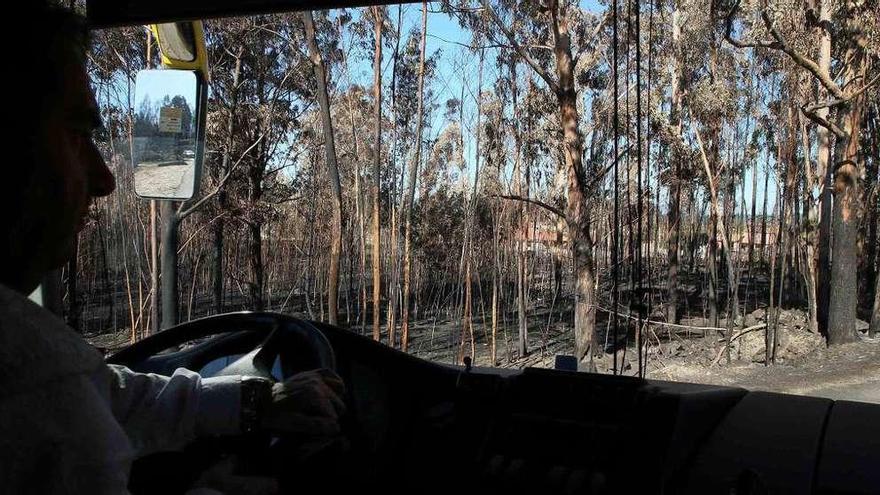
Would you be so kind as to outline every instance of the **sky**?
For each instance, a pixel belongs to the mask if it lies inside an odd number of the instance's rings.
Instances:
[[[190,71],[164,70],[152,70],[148,71],[142,71],[137,75],[135,94],[135,111],[146,95],[152,101],[161,101],[167,95],[172,98],[179,95],[184,97],[191,108],[195,109],[196,93],[196,79],[194,74]]]

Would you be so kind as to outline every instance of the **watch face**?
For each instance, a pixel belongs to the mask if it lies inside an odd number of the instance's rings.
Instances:
[[[245,376],[241,380],[241,428],[243,432],[248,433],[258,430],[265,410],[271,402],[271,391],[272,383],[270,380],[260,377]]]

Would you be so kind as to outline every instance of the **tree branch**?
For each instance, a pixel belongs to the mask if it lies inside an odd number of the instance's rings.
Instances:
[[[847,102],[855,98],[864,92],[880,80],[880,73],[870,81],[857,90],[852,93],[847,95],[843,98],[839,98],[816,103],[801,109],[806,113],[814,112],[817,110],[824,108],[837,106]]]
[[[536,205],[554,214],[563,219],[567,218],[565,213],[560,209],[538,200],[512,195],[492,195],[491,197],[515,201],[518,201]]]
[[[180,220],[184,219],[195,211],[208,201],[219,193],[228,181],[232,174],[247,155],[259,142],[263,140],[264,134],[261,134],[258,139],[247,148],[220,181],[212,192],[198,200],[198,201],[188,208],[184,209],[183,208],[187,203],[183,202],[177,212]]]
[[[846,132],[838,126],[817,114],[815,110],[802,106],[801,109],[803,115],[816,124],[825,128],[832,132],[838,139],[846,139]]]
[[[529,54],[516,40],[513,34],[503,23],[489,4],[488,0],[481,0],[483,7],[487,12],[493,21],[504,34],[513,47],[517,52],[534,71],[538,74],[555,93],[559,92],[558,84]]]
[[[628,319],[641,321],[644,325],[654,325],[658,326],[690,330],[723,332],[727,330],[721,327],[701,326],[694,326],[670,323],[662,321],[657,321],[640,318],[629,314],[611,310],[612,309],[596,305],[597,310],[616,315],[619,317]],[[619,308],[623,310],[627,308]]]
[[[715,187],[715,178],[710,166],[701,136],[698,130],[694,129],[695,134],[698,142],[701,160],[710,190],[710,194],[714,205],[715,198],[718,196]]]
[[[766,42],[762,41],[756,42],[744,42],[733,37],[732,31],[733,23],[733,19],[739,8],[740,2],[738,0],[727,14],[725,21],[725,39],[734,46],[738,48],[759,48],[782,49],[778,42]]]
[[[797,64],[814,75],[825,88],[836,98],[841,99],[846,97],[840,87],[834,82],[829,73],[821,68],[817,63],[798,52],[788,44],[782,35],[776,28],[765,10],[761,10],[760,14],[766,28],[770,33],[774,40],[749,43],[734,38],[732,33],[733,19],[741,3],[737,0],[726,17],[725,22],[725,38],[733,45],[739,48],[766,48],[783,51]]]
[[[473,50],[486,49],[493,49],[491,48],[499,49],[504,48],[509,49],[513,46],[497,43],[493,44],[481,45],[479,46],[446,39],[440,36],[428,33],[427,37],[436,39],[444,43],[452,44]]]
[[[819,67],[817,63],[800,54],[796,50],[786,43],[783,37],[775,27],[766,11],[762,10],[761,16],[768,30],[779,45],[779,49],[787,54],[799,65],[813,74],[828,91],[837,98],[844,98],[845,96],[843,92],[826,71]]]
[[[609,14],[606,13],[594,29],[588,38],[589,42],[586,40],[580,40],[579,45],[584,48],[574,55],[573,60],[573,65],[576,67],[580,59],[588,51],[593,55],[604,52],[605,44],[595,44],[591,42],[600,34],[602,29],[610,19]],[[590,50],[585,49],[588,46],[593,48]]]
[[[622,158],[632,150],[633,145],[631,145],[619,152],[615,160],[609,163],[601,173],[595,175],[591,181],[585,186],[584,190],[587,195],[591,195],[595,187],[599,185],[608,173],[612,170],[615,163],[619,163]]]
[[[722,357],[725,350],[732,345],[733,342],[743,336],[754,331],[761,330],[767,327],[767,323],[762,323],[756,325],[745,328],[741,331],[732,337],[717,353],[715,358],[712,362],[711,366],[717,365],[720,361]]]

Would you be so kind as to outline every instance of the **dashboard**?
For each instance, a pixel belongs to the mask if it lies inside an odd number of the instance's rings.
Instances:
[[[280,476],[291,493],[340,493],[355,490],[379,490],[429,494],[468,493],[497,494],[652,493],[710,494],[785,493],[880,493],[880,405],[749,391],[743,389],[544,369],[505,370],[457,367],[421,360],[346,330],[313,323],[331,349],[336,370],[346,383],[347,414],[341,419],[348,447],[315,458],[309,465],[300,465],[282,449],[263,450],[258,462]],[[239,313],[210,318],[185,324],[152,345],[149,338],[110,359],[138,370],[167,373],[180,366],[209,373],[233,365],[275,329],[295,320],[283,315]],[[265,364],[266,372],[282,376],[313,366],[302,340],[281,340],[286,351]],[[150,480],[160,471],[167,477],[171,466],[182,466],[181,457],[160,454],[157,459],[136,462],[134,480]],[[222,439],[188,449],[183,458],[206,457],[231,445],[247,455],[249,443]],[[154,351],[192,333],[202,340],[196,346],[178,346],[163,352]],[[204,339],[209,326],[236,328]]]

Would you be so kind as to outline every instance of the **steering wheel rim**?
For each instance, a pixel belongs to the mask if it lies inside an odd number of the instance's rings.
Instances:
[[[308,321],[282,314],[269,312],[236,312],[210,316],[190,321],[162,331],[121,350],[107,358],[107,363],[124,365],[136,371],[170,375],[180,366],[197,372],[210,361],[220,357],[244,353],[242,357],[218,372],[216,376],[222,375],[245,374],[275,379],[271,374],[272,364],[282,354],[295,355],[306,362],[294,363],[290,360],[281,359],[284,379],[298,371],[321,368],[336,370],[335,353],[329,341],[323,333]],[[205,340],[172,352],[162,352],[199,339]]]

